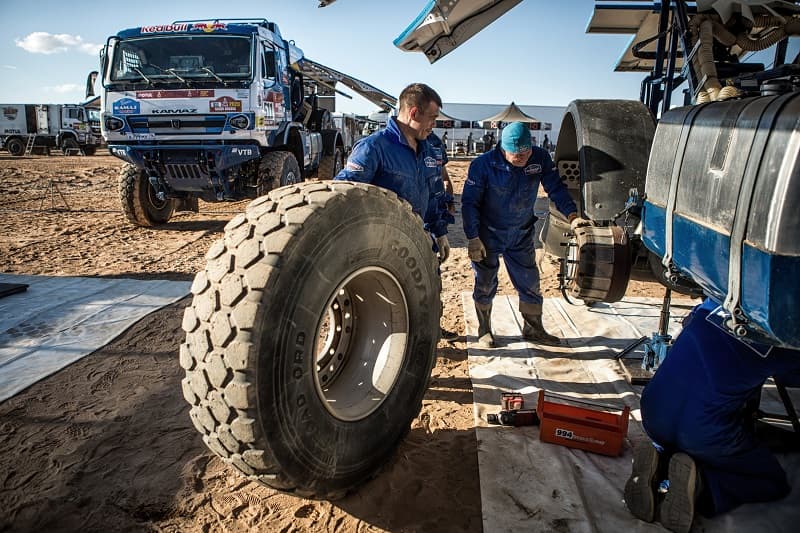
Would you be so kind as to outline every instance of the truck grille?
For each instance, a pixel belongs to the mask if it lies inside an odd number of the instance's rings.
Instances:
[[[208,178],[209,174],[198,165],[194,164],[165,164],[168,179],[199,179]]]
[[[134,115],[127,119],[133,133],[149,133],[157,135],[190,135],[217,134],[222,132],[227,118],[223,115],[209,114],[207,115],[178,115],[156,116]]]

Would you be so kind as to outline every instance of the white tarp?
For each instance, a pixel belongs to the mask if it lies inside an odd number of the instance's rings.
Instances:
[[[630,443],[645,438],[640,422],[639,401],[640,387],[631,387],[614,355],[642,336],[649,336],[658,329],[661,300],[630,297],[613,305],[603,304],[594,307],[572,306],[559,299],[545,299],[544,323],[547,330],[567,340],[564,345],[554,348],[523,342],[516,297],[501,296],[495,299],[492,317],[493,329],[499,347],[489,350],[476,347],[477,320],[470,293],[462,293],[462,299],[467,324],[470,375],[473,388],[484,531],[488,533],[511,531],[617,532],[622,531],[664,531],[658,523],[647,524],[636,519],[628,512],[623,500],[623,488],[629,474],[632,457]],[[523,393],[526,408],[535,408],[539,389],[631,407],[628,435],[621,457],[610,457],[540,442],[538,427],[513,427],[488,426],[485,414],[499,412],[500,392],[514,391]],[[714,520],[697,519],[694,529],[708,531],[795,531],[795,524],[800,518],[800,497],[796,485],[791,495],[778,503],[746,505]],[[697,301],[673,301],[669,333],[678,334],[680,319]],[[800,472],[800,457],[790,455],[779,457],[793,480]],[[769,412],[783,412],[778,407]]]
[[[5,400],[22,390],[108,343],[144,316],[187,295],[191,284],[187,282],[68,277],[28,276],[0,274],[0,283],[24,283],[30,285],[26,292],[0,298],[0,402]]]

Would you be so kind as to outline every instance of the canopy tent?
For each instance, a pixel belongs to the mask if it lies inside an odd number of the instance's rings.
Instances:
[[[507,123],[512,122],[522,122],[539,124],[540,121],[526,114],[512,101],[508,107],[496,114],[481,120],[481,122],[503,122]]]

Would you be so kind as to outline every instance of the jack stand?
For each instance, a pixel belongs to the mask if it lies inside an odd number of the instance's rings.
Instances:
[[[666,288],[661,308],[658,332],[653,333],[651,337],[642,337],[630,344],[614,357],[618,360],[621,359],[641,345],[643,345],[644,353],[642,360],[641,368],[646,371],[650,375],[636,376],[631,376],[631,384],[635,385],[648,383],[660,364],[666,357],[669,349],[672,343],[672,337],[668,334],[670,314],[669,310],[671,302],[671,289]]]

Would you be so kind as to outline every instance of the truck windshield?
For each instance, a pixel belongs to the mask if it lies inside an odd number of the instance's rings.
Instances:
[[[198,36],[164,36],[136,38],[121,41],[116,45],[110,73],[111,81],[127,81],[169,82],[190,79],[246,79],[251,77],[250,38],[241,36],[202,35]]]

